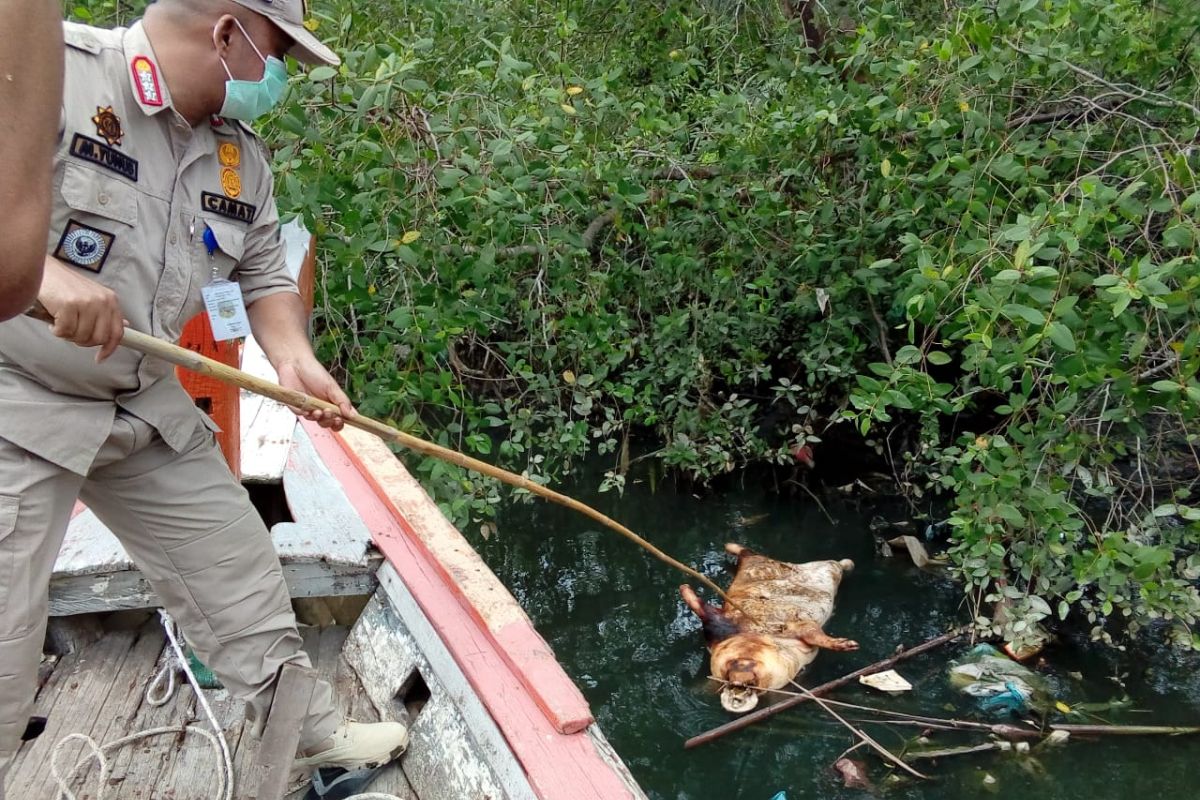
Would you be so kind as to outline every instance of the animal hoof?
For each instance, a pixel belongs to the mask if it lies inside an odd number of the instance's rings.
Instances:
[[[839,638],[833,640],[828,649],[836,651],[853,651],[859,648],[857,641],[843,638]]]

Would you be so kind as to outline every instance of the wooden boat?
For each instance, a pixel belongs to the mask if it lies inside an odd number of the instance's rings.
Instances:
[[[399,763],[384,770],[368,790],[423,800],[614,800],[645,797],[597,725],[586,702],[517,602],[390,451],[380,440],[350,428],[336,435],[297,418],[271,401],[242,396],[240,436],[242,479],[269,525],[301,620],[318,623],[301,629],[316,671],[333,682],[344,714],[362,720],[397,718],[410,724],[411,744]],[[144,693],[164,655],[164,634],[146,610],[157,605],[153,593],[114,536],[82,505],[76,511],[51,584],[51,652],[44,660],[35,712],[48,718],[45,733],[24,745],[10,772],[6,791],[14,798],[59,797],[48,763],[57,744],[70,733],[82,733],[102,743],[148,728],[181,725],[202,718],[194,694],[186,686],[162,707],[149,704]],[[181,734],[137,742],[112,754],[104,788],[106,800],[161,798],[205,800],[214,797],[220,766],[206,742]],[[217,688],[204,692],[233,752],[237,798],[253,797],[257,740],[244,730],[241,704]],[[79,769],[72,782],[78,798],[97,798],[95,764]],[[289,265],[299,272],[311,240],[294,230],[288,232]],[[261,351],[247,341],[242,368],[275,378]],[[59,760],[69,768],[84,750],[74,742],[66,744]]]

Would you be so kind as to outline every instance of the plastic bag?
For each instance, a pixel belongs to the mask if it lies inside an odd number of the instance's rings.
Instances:
[[[952,663],[949,672],[950,684],[961,692],[980,699],[979,705],[982,710],[994,713],[1020,713],[1029,709],[1041,712],[1046,710],[1050,698],[1043,678],[1028,668],[1008,658],[990,645],[980,644],[971,650],[964,658]]]

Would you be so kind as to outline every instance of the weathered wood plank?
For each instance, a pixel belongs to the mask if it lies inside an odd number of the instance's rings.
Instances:
[[[50,587],[50,615],[57,616],[158,607],[161,603],[142,574],[137,569],[125,569],[112,573],[53,577]],[[371,593],[377,585],[375,572],[382,559],[378,553],[372,552],[361,565],[349,565],[317,561],[296,562],[288,561],[282,563],[283,573],[292,598],[307,597],[357,596]]]
[[[282,479],[298,418],[289,408],[278,402],[243,389],[240,393],[241,445],[241,460],[242,480],[247,483],[277,483]],[[254,337],[248,337],[243,348],[242,369],[257,377],[276,383],[279,377]]]
[[[137,638],[135,632],[119,632],[105,637],[93,647],[82,651],[68,663],[64,681],[56,686],[54,706],[48,715],[47,727],[41,737],[23,745],[13,766],[7,785],[10,796],[15,798],[52,796],[53,783],[49,771],[50,755],[59,739],[73,732],[91,732],[97,712],[117,687],[122,668]],[[68,749],[61,761],[69,766],[82,750],[81,745]]]
[[[394,698],[417,673],[429,688],[431,697],[410,725],[410,743],[401,766],[416,794],[428,798],[489,797],[498,800],[536,800],[537,796],[503,737],[432,628],[418,611],[415,625],[412,616],[416,604],[403,597],[406,591],[390,566],[381,569],[381,588],[353,629],[344,651],[374,707],[385,718],[394,719],[399,716]],[[398,604],[393,602],[392,593],[400,596]]]
[[[331,563],[357,565],[365,562],[372,541],[370,531],[363,523],[341,486],[317,453],[305,426],[298,426],[283,479],[288,506],[295,521],[279,523],[272,528],[272,540],[282,560],[293,562],[317,560]]]
[[[240,394],[241,438],[241,473],[243,481],[249,483],[277,483],[281,480],[286,464],[297,419],[290,409],[276,401],[242,390]],[[285,246],[285,262],[289,275],[298,280],[310,253],[312,236],[297,220],[281,227],[281,237]],[[277,374],[254,337],[250,336],[245,341],[242,358],[242,369],[258,377],[274,382],[278,380]]]
[[[252,774],[246,785],[249,797],[259,800],[283,800],[299,743],[304,718],[307,713],[317,676],[316,670],[285,663],[280,672],[271,709],[263,736],[258,748],[257,775]]]
[[[98,744],[105,744],[131,733],[157,727],[180,727],[188,721],[191,695],[190,689],[180,689],[161,707],[150,706],[145,699],[145,690],[152,680],[164,656],[165,638],[156,615],[141,631],[142,637],[122,667],[118,680],[117,693],[123,700],[116,714],[101,708],[97,715],[91,736]],[[179,748],[204,746],[202,742],[181,735],[152,737],[119,749],[109,755],[111,767],[110,785],[120,787],[114,793],[114,800],[122,800],[148,796],[151,790],[156,788],[165,793],[170,784],[167,778],[172,764],[179,756]]]

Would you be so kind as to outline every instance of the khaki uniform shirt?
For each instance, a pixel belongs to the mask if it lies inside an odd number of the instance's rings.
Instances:
[[[163,75],[141,24],[111,31],[67,23],[62,138],[55,165],[55,198],[47,251],[73,270],[114,290],[132,328],[175,342],[187,321],[203,309],[201,289],[217,275],[239,282],[247,304],[273,293],[298,291],[285,266],[269,165],[261,144],[246,126],[216,117],[193,128],[173,108]],[[47,324],[23,317],[0,324],[0,437],[75,473],[86,475],[120,408],[152,425],[171,448],[181,450],[204,418],[187,396],[168,363],[121,348],[101,365],[94,362],[98,348],[82,348],[50,335]]]

